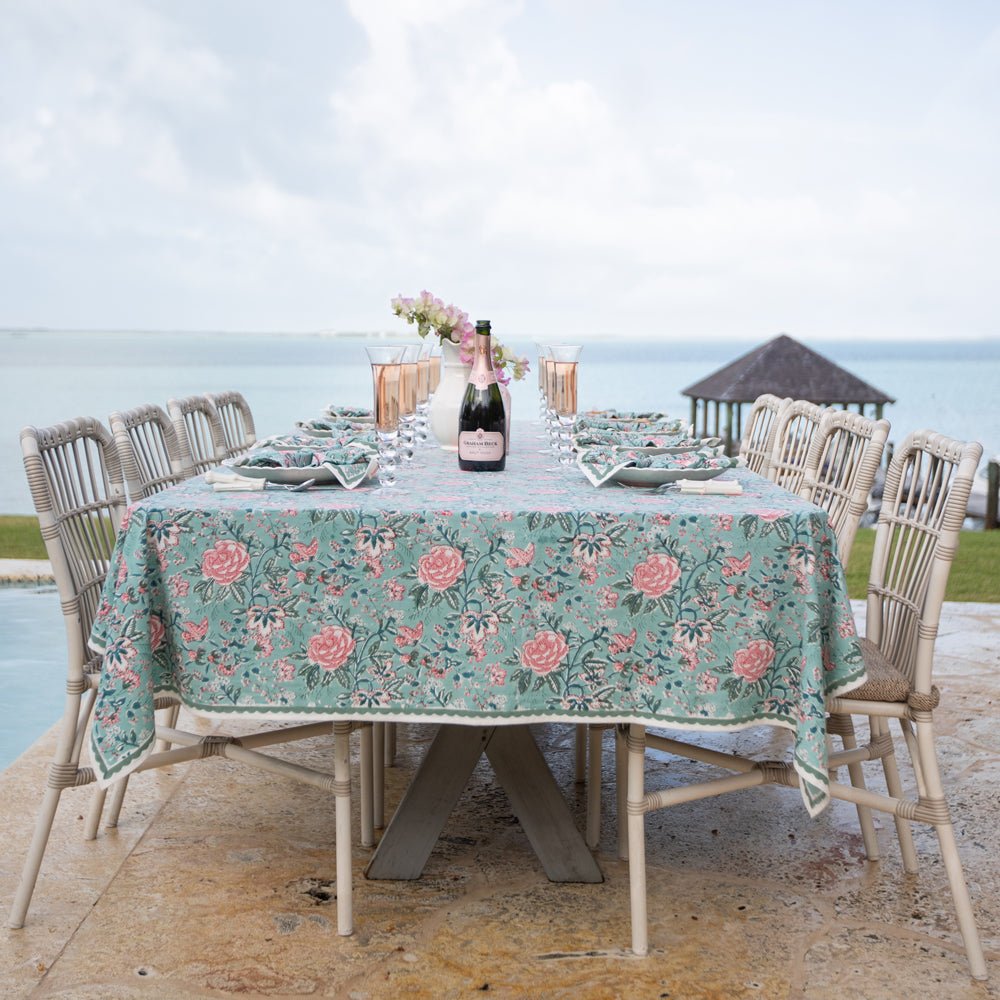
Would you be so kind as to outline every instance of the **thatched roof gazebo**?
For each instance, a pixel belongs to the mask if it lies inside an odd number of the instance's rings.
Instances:
[[[742,433],[743,405],[752,403],[762,393],[808,400],[818,404],[857,408],[863,414],[867,406],[873,406],[876,419],[881,418],[884,405],[896,400],[784,333],[742,356],[700,381],[683,390],[683,394],[691,398],[691,421],[697,434],[720,437],[726,442],[727,453],[732,454],[738,446]]]

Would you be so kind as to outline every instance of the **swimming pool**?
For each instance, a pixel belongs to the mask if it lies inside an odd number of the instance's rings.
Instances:
[[[2,586],[0,590],[0,680],[4,688],[5,718],[0,730],[0,769],[5,768],[23,752],[61,717],[65,699],[65,672],[66,652],[65,629],[55,586]]]

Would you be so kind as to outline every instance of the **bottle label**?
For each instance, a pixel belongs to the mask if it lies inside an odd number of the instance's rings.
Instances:
[[[468,381],[479,389],[484,389],[497,382],[496,376],[492,366],[485,369],[473,370],[470,374]]]
[[[505,454],[505,448],[504,435],[499,432],[488,432],[479,427],[477,430],[460,432],[458,440],[458,452],[460,459],[468,461],[497,461],[503,458]]]

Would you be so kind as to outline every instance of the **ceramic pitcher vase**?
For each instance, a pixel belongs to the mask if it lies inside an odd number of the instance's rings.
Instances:
[[[444,340],[442,344],[442,360],[441,379],[431,401],[429,412],[430,427],[440,447],[449,451],[457,451],[459,413],[472,365],[461,362],[460,345]]]

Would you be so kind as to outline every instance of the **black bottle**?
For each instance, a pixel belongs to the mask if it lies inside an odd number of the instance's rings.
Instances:
[[[506,428],[505,409],[493,366],[490,321],[477,321],[476,328],[473,365],[459,413],[458,461],[462,471],[501,471],[505,468],[506,454],[505,432]]]

